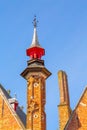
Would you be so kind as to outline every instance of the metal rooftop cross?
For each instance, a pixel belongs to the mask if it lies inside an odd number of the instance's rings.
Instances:
[[[37,22],[36,18],[36,14],[34,17],[34,18],[33,22],[32,22],[35,28],[37,27],[38,20]]]

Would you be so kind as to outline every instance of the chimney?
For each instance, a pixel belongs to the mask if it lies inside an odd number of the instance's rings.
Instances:
[[[69,95],[68,86],[68,82],[66,73],[63,71],[59,71],[58,74],[59,87],[60,93],[60,104],[66,104],[70,105]]]
[[[59,117],[59,130],[64,130],[64,128],[70,116],[71,112],[70,105],[69,94],[68,87],[68,83],[67,76],[65,72],[61,70],[61,71],[58,72],[58,78],[59,84],[60,98],[60,104],[58,105]]]

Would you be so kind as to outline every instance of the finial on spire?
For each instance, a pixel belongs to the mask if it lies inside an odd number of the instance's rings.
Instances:
[[[32,24],[33,22],[33,24],[36,29],[38,21],[38,19],[37,21],[36,16],[35,14]]]

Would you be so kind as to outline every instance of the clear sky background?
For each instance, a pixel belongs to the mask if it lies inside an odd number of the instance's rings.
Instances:
[[[57,73],[59,70],[63,70],[67,73],[68,77],[69,87],[70,94],[71,108],[74,109],[79,99],[87,84],[87,0],[30,0],[0,0],[0,83],[7,89],[11,89],[11,94],[14,98],[15,92],[16,93],[19,104],[24,106],[24,110],[26,113],[26,86],[27,88],[26,81],[19,75],[27,66],[27,60],[29,59],[26,55],[26,50],[30,45],[32,40],[33,30],[33,24],[32,26],[33,16],[36,14],[39,22],[37,30],[38,34],[38,38],[40,43],[46,50],[46,54],[43,58],[45,61],[45,65],[48,69],[48,70],[52,72],[52,76],[47,79],[46,87],[46,91],[47,97],[46,95],[47,102],[46,106],[47,120],[47,130],[57,130],[58,126],[58,113],[57,106],[59,103],[59,93]]]

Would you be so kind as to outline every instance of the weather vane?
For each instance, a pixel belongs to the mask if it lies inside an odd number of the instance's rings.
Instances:
[[[38,22],[36,18],[36,14],[34,17],[34,18],[33,22],[32,22],[35,28],[37,27],[37,24]]]

